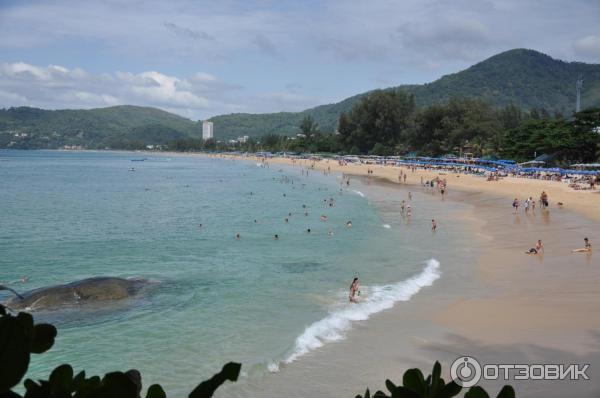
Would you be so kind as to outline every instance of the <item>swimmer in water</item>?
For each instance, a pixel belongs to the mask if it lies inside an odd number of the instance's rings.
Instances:
[[[274,240],[278,240],[279,239],[279,235],[277,234],[275,234],[273,238]]]
[[[236,240],[240,240],[241,237],[239,233],[237,233],[235,237]]]
[[[356,296],[361,294],[359,290],[360,288],[360,283],[358,277],[355,277],[350,285],[349,300],[352,303],[358,303]]]
[[[330,228],[329,227],[328,234],[328,235],[332,236],[334,235],[334,231]]]
[[[347,229],[348,228],[351,228],[352,226],[352,222],[350,221],[349,220],[346,224]]]
[[[576,249],[572,250],[573,253],[580,252],[591,252],[592,250],[592,246],[590,243],[588,237],[584,238],[584,248]]]
[[[311,229],[309,227],[307,230],[307,233],[311,233]]]
[[[542,252],[543,252],[544,247],[542,241],[540,240],[538,240],[535,246],[536,247],[531,248],[526,252],[524,253],[529,254],[539,254]]]

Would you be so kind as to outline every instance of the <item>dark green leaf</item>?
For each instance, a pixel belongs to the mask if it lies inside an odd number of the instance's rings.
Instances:
[[[102,381],[98,396],[116,398],[138,398],[138,389],[136,384],[129,376],[122,372],[113,372],[105,375]]]
[[[149,386],[148,392],[147,390],[146,398],[166,398],[166,395],[164,391],[160,385],[156,384]]]
[[[386,384],[386,388],[391,392],[392,392],[396,389],[396,385],[388,379],[385,383]]]
[[[482,387],[479,386],[475,386],[470,388],[468,392],[465,394],[465,398],[489,398],[489,396],[487,393]]]
[[[29,351],[31,335],[33,327],[33,319],[29,314],[23,313],[19,313],[16,317],[9,315],[0,317],[0,376],[0,393],[6,393],[9,389],[18,384],[25,374],[29,365],[30,357]]]
[[[71,366],[67,364],[63,364],[53,370],[49,378],[50,389],[53,396],[56,397],[70,396],[72,382],[73,380],[73,370]]]
[[[415,392],[415,391],[404,386],[398,386],[391,395],[391,398],[422,398],[426,397],[425,393],[421,393]]]
[[[403,386],[421,395],[425,394],[426,388],[425,381],[422,373],[419,369],[413,368],[415,369],[410,369],[405,372],[403,378]]]
[[[81,371],[73,378],[72,385],[72,390],[75,391],[79,390],[83,385],[85,382],[85,371]]]
[[[439,394],[440,397],[444,397],[445,398],[449,397],[453,397],[459,394],[462,389],[462,386],[453,381],[451,381],[451,382],[445,385],[441,390]],[[443,378],[442,381],[443,383]]]
[[[39,324],[34,326],[33,331],[33,336],[31,348],[31,352],[38,354],[42,353],[48,350],[53,346],[57,333],[56,329],[53,325],[47,324]]]
[[[505,385],[501,390],[498,395],[497,398],[515,398],[515,393],[514,388],[508,385]]]
[[[228,380],[232,381],[236,381],[239,375],[241,368],[241,364],[230,362],[223,367],[221,371],[208,380],[203,382],[199,385],[189,394],[189,398],[208,398],[212,396],[218,387]]]

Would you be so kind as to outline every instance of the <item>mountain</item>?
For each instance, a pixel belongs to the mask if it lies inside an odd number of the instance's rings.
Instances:
[[[446,75],[431,83],[420,85],[405,85],[389,88],[391,90],[403,90],[414,94],[417,106],[426,106],[447,101],[450,97],[462,97],[480,99],[498,107],[512,103],[526,110],[534,108],[544,108],[552,114],[557,112],[567,116],[574,110],[576,93],[575,83],[580,74],[585,78],[582,93],[582,103],[584,107],[600,106],[600,64],[588,64],[577,62],[565,62],[533,50],[515,49],[498,54],[457,73]],[[304,116],[311,116],[319,125],[322,131],[331,132],[335,130],[339,116],[343,112],[349,110],[366,92],[333,104],[320,106],[300,112],[293,113],[249,114],[232,114],[213,117],[215,136],[219,139],[230,139],[241,135],[258,136],[270,133],[291,135],[298,133],[298,127]]]
[[[89,148],[128,148],[139,147],[143,144],[166,144],[175,139],[201,136],[201,125],[183,117],[155,108],[124,105],[86,110],[46,110],[28,107],[19,107],[0,110],[0,147],[31,148],[56,148],[66,145],[79,145]]]
[[[575,101],[575,82],[581,74],[584,79],[582,102],[584,108],[600,105],[600,64],[588,64],[577,62],[564,62],[533,50],[515,49],[498,54],[457,73],[446,75],[431,83],[420,85],[401,85],[386,90],[403,90],[414,94],[417,106],[425,106],[446,101],[453,96],[480,99],[496,106],[502,106],[512,103],[524,109],[543,108],[552,114],[558,112],[567,116],[573,112]],[[56,148],[66,145],[79,145],[89,148],[138,148],[148,144],[166,144],[175,139],[201,137],[201,124],[156,108],[132,106],[116,106],[89,110],[48,110],[26,107],[0,109],[0,147],[27,148]],[[213,117],[215,138],[223,141],[245,135],[257,137],[267,134],[281,134],[292,135],[299,132],[298,127],[304,117],[311,116],[325,133],[335,131],[339,115],[348,110],[367,93],[362,93],[334,104],[324,105],[298,112],[285,112],[265,114],[232,114]]]

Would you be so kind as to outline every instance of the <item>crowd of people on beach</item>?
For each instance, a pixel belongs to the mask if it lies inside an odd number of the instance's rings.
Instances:
[[[517,215],[521,208],[527,213],[535,213],[537,207],[544,212],[549,211],[549,195],[545,190],[540,193],[538,200],[529,195],[522,201],[516,196],[512,202],[513,212]],[[420,186],[427,192],[440,194],[443,200],[447,192],[447,178],[439,176],[426,181],[421,175]],[[410,165],[401,165],[396,181],[401,184],[406,184],[408,180],[408,173],[414,173],[419,169],[428,169],[428,166]],[[409,223],[413,213],[411,202],[414,196],[410,190],[407,194],[408,200],[404,199],[400,202],[400,215]],[[358,277],[354,277],[349,289],[349,303],[358,303],[360,294],[360,283]],[[534,255],[542,255],[544,251],[544,245],[541,239],[538,239],[534,246],[524,253]],[[303,161],[302,176],[308,177],[310,170],[314,170],[318,160]],[[585,236],[583,247],[571,250],[574,253],[591,253],[592,247],[589,238]],[[340,193],[345,189],[349,189],[351,181],[349,176],[343,174],[340,184]],[[458,173],[465,172],[470,173],[474,170],[455,168],[443,168],[437,167],[431,169],[436,171],[442,169]],[[331,198],[324,198],[323,205],[331,207],[335,206],[335,200]],[[431,218],[431,230],[434,234],[438,228],[438,223],[435,218]],[[373,168],[367,166],[366,175],[369,180],[376,174]],[[331,174],[331,169],[328,165],[325,169],[320,165],[326,175]],[[328,222],[328,215],[322,214],[319,219],[323,222]],[[498,180],[499,174],[490,174],[493,180]],[[346,224],[347,229],[352,227],[352,221],[348,220]],[[349,163],[339,160],[339,166],[345,166]],[[334,235],[333,228],[328,228],[328,235]],[[563,207],[563,202],[557,202],[557,207]],[[535,178],[545,179],[546,175],[540,175]],[[274,239],[279,239],[279,235],[275,234]],[[285,218],[285,223],[289,223],[289,219]],[[240,235],[236,234],[236,239],[240,239]],[[300,163],[293,160],[293,165]],[[310,227],[306,232],[311,233]],[[595,180],[596,176],[591,178]]]
[[[512,201],[512,205],[514,214],[518,214],[522,202],[525,213],[535,213],[536,203],[532,196],[530,196],[521,202],[517,197]],[[544,191],[542,191],[539,198],[538,202],[541,211],[548,211],[549,205],[549,199],[548,194]],[[524,253],[528,254],[543,254],[544,246],[541,240],[538,240],[534,246]],[[584,252],[591,253],[592,248],[588,238],[584,237],[584,247],[572,250],[573,253]],[[561,202],[557,202],[558,207],[565,205]]]

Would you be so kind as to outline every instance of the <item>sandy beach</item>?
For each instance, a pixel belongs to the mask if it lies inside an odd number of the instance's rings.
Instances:
[[[519,397],[562,397],[569,394],[581,397],[596,397],[600,392],[600,319],[595,316],[600,305],[597,289],[600,284],[600,259],[593,253],[571,253],[572,249],[583,246],[583,237],[590,237],[593,245],[600,234],[600,194],[572,191],[564,183],[512,178],[489,182],[481,177],[418,170],[414,173],[404,169],[408,174],[407,183],[397,184],[399,168],[373,165],[340,166],[335,162],[312,162],[275,158],[268,160],[270,167],[280,164],[309,168],[314,174],[327,169],[353,176],[352,181],[359,184],[370,200],[388,204],[384,217],[393,217],[397,207],[389,204],[389,197],[406,198],[409,190],[415,195],[414,207],[418,209],[420,196],[439,202],[436,218],[440,229],[454,220],[468,220],[472,228],[472,244],[478,249],[470,264],[459,264],[452,258],[440,258],[443,277],[431,288],[425,289],[410,300],[410,305],[399,305],[375,315],[370,321],[358,323],[345,340],[328,345],[260,380],[238,396],[304,396],[308,395],[337,396],[355,396],[369,386],[372,391],[383,388],[386,377],[399,382],[405,370],[414,366],[429,371],[434,361],[440,360],[447,380],[452,361],[463,355],[473,356],[483,364],[590,364],[588,381],[483,381],[479,383],[495,395],[504,383],[514,385]],[[511,205],[512,198],[538,197],[543,189],[551,197],[548,210],[514,214]],[[438,192],[425,192],[420,185],[421,176],[426,180],[437,176],[448,179],[448,192],[443,199]],[[524,252],[534,245],[538,238],[544,242],[545,249],[542,255],[528,255]],[[454,212],[445,210],[451,202],[469,205],[469,211]],[[236,158],[259,162],[258,158]],[[367,178],[367,169],[373,170],[372,177]],[[225,389],[224,393],[230,395],[235,392]]]

